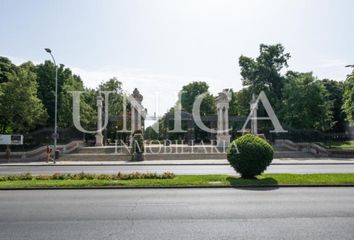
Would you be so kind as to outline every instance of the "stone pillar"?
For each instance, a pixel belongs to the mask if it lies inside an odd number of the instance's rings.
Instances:
[[[230,129],[229,128],[229,118],[228,113],[229,107],[228,105],[223,109],[225,109],[224,114],[224,121],[225,125],[224,126],[224,130]],[[225,135],[229,134],[229,133],[225,131]]]
[[[252,95],[252,99],[250,103],[250,109],[252,114],[251,117],[251,134],[253,134],[257,135],[258,133],[257,115],[258,108],[258,104],[256,102],[256,98],[254,94]]]
[[[230,137],[231,137],[228,131],[229,127],[228,118],[229,100],[228,93],[226,92],[221,92],[216,99],[217,103],[217,117],[218,115],[217,122],[217,137],[216,135],[217,141],[217,146],[220,147],[227,147],[230,143]]]
[[[96,138],[96,142],[95,146],[103,146],[103,142],[102,127],[102,114],[103,98],[100,94],[98,97],[97,95],[97,132],[95,136]]]

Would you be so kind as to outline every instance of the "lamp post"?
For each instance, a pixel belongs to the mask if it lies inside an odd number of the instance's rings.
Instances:
[[[56,157],[57,143],[57,136],[58,138],[57,130],[57,101],[58,99],[57,94],[58,76],[58,68],[54,57],[52,53],[51,49],[47,48],[45,48],[45,51],[50,54],[53,60],[55,67],[55,109],[54,126],[54,132],[53,136],[54,140],[54,157],[53,162],[55,165],[56,161]]]

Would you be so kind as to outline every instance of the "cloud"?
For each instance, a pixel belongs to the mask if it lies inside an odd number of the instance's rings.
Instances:
[[[320,65],[319,63],[318,67],[327,68],[340,67],[344,67],[348,62],[345,61],[341,59],[323,59],[321,60],[320,61]]]

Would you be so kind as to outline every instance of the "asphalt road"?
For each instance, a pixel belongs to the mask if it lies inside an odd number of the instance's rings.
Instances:
[[[177,174],[235,174],[235,171],[229,165],[166,165],[162,166],[156,165],[147,165],[143,166],[141,165],[119,166],[71,166],[49,165],[47,166],[0,166],[0,175],[5,175],[18,174],[26,172],[30,172],[34,175],[47,174],[52,174],[56,172],[69,173],[85,172],[90,173],[100,173],[111,174],[119,172],[133,172],[137,171],[142,172],[153,172],[162,173],[168,171]],[[354,173],[354,164],[343,164],[321,165],[310,165],[273,165],[269,166],[266,172],[269,173]]]
[[[70,190],[0,191],[0,239],[27,239],[31,240],[72,239],[78,240],[97,239],[142,239],[146,240],[169,239],[200,239],[204,240],[213,239],[288,239],[308,239],[315,240],[333,239],[350,240],[354,239],[354,188],[287,188],[254,190],[228,189],[156,189],[134,190]]]

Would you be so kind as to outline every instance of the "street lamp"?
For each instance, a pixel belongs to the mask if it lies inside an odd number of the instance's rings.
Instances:
[[[55,113],[54,122],[55,120],[54,127],[54,132],[53,136],[54,140],[54,157],[53,161],[54,165],[56,163],[56,159],[57,143],[57,136],[58,138],[57,129],[57,94],[58,76],[58,68],[54,57],[52,53],[51,49],[47,48],[45,48],[45,51],[50,54],[53,60],[55,67]]]

